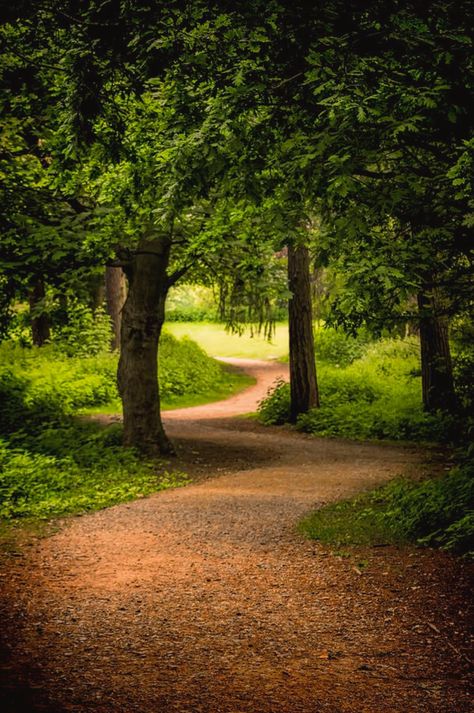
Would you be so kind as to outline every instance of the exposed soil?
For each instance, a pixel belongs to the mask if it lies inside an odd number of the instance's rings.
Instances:
[[[433,453],[407,447],[310,438],[286,428],[266,428],[235,415],[252,411],[270,383],[285,372],[282,365],[247,361],[241,365],[259,379],[257,385],[225,402],[166,413],[165,422],[179,454],[170,464],[189,473],[195,484],[99,512],[64,520],[55,535],[27,541],[3,552],[0,574],[4,650],[2,711],[186,713],[378,713],[382,711],[460,713],[471,710],[469,694],[468,598],[470,566],[457,558],[434,551],[395,547],[355,548],[342,554],[303,539],[294,528],[300,516],[316,506],[370,487],[401,473],[422,473]]]

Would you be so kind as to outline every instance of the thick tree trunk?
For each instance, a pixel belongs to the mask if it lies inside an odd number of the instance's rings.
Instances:
[[[124,273],[121,267],[115,267],[107,266],[105,274],[105,287],[107,311],[111,319],[113,334],[111,342],[111,349],[115,351],[119,349],[120,345],[120,339],[122,312],[126,297],[126,282]]]
[[[29,302],[31,317],[32,341],[35,346],[42,346],[50,340],[50,322],[47,314],[41,311],[41,304],[45,297],[45,287],[43,277],[35,277],[32,281],[29,293]]]
[[[419,328],[421,353],[422,387],[423,405],[425,410],[431,412],[438,410],[451,410],[455,407],[456,401],[453,380],[447,318],[439,313],[436,296],[433,292],[423,292],[418,294],[418,305],[420,317]]]
[[[307,412],[311,408],[319,407],[319,398],[316,373],[312,317],[311,293],[309,265],[309,253],[307,248],[302,246],[288,246],[288,279],[289,289],[292,295],[289,301],[289,342],[290,362],[291,420],[295,422],[299,414]]]
[[[166,435],[161,421],[158,379],[158,345],[165,314],[164,310],[168,286],[166,272],[169,259],[169,241],[157,238],[142,241],[127,273],[129,281],[129,290],[122,312],[121,339],[121,350],[118,371],[118,384],[123,406],[124,445],[134,447],[150,455],[167,454],[174,452]]]

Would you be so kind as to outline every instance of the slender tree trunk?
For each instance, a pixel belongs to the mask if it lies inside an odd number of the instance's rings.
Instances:
[[[165,302],[168,288],[166,271],[168,266],[170,246],[168,239],[143,239],[127,272],[129,283],[128,295],[122,311],[121,348],[118,371],[118,384],[123,406],[124,445],[134,447],[150,455],[167,454],[173,452],[172,446],[165,433],[161,419],[158,379],[158,345],[165,314]]]
[[[89,299],[88,301],[91,308],[94,311],[103,306],[105,298],[105,291],[104,276],[103,272],[93,273],[89,279]]]
[[[291,421],[295,422],[299,413],[306,413],[309,409],[319,407],[319,396],[317,382],[314,348],[309,261],[309,253],[307,248],[302,246],[288,246],[288,279],[289,289],[292,295],[289,301],[289,335],[291,408],[290,413]]]
[[[32,281],[29,293],[29,301],[30,311],[32,316],[31,320],[32,338],[34,346],[41,346],[50,340],[50,322],[47,314],[41,311],[41,304],[45,297],[45,287],[43,277],[35,277]]]
[[[105,287],[107,311],[111,319],[113,334],[111,342],[111,349],[115,351],[119,349],[120,345],[120,339],[122,312],[126,297],[126,284],[125,275],[121,267],[115,267],[107,266],[105,274]]]
[[[455,407],[456,401],[453,380],[447,317],[440,315],[435,292],[427,292],[418,293],[418,305],[420,317],[419,329],[421,353],[422,385],[423,406],[426,411],[433,412],[437,410],[451,410]]]
[[[411,314],[410,319],[406,322],[405,327],[405,337],[419,337],[420,333],[419,309],[418,306],[418,297],[415,293],[408,298],[407,303],[407,307]]]

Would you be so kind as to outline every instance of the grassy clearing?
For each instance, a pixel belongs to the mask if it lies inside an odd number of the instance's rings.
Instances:
[[[194,341],[211,356],[218,357],[229,357],[263,359],[282,358],[288,353],[288,325],[284,323],[276,324],[275,333],[270,343],[263,336],[251,335],[249,331],[240,336],[226,331],[223,324],[206,322],[167,322],[166,331],[178,338],[186,336]]]

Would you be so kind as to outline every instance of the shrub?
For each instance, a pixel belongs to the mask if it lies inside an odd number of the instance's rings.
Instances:
[[[474,463],[471,459],[452,469],[442,477],[429,479],[419,482],[401,479],[396,480],[383,487],[344,502],[330,505],[312,514],[300,523],[300,530],[311,539],[318,539],[330,544],[375,544],[381,542],[395,542],[412,541],[422,545],[435,546],[460,553],[474,554]]]
[[[268,425],[280,425],[289,421],[290,415],[290,385],[281,379],[277,379],[269,389],[265,398],[259,402],[258,409],[258,416],[260,421]]]
[[[418,359],[416,345],[410,340],[386,340],[364,347],[364,356],[344,368],[321,362],[318,368],[318,379],[321,401],[321,407],[299,417],[297,427],[304,431],[323,436],[339,436],[358,439],[425,440],[440,440],[452,437],[458,425],[455,418],[442,414],[427,414],[423,412],[421,398],[421,382],[418,371]],[[288,421],[290,410],[290,391],[288,385],[278,381],[259,406],[259,419],[268,424],[280,424]]]
[[[456,391],[457,395],[459,399],[461,408],[467,412],[472,412],[474,404],[474,349],[470,348],[466,348],[458,351],[453,360],[453,373]]]
[[[110,318],[102,307],[93,310],[86,305],[78,301],[71,300],[68,304],[67,315],[67,323],[57,329],[54,340],[60,347],[62,351],[71,356],[84,356],[95,355],[108,350],[111,343],[112,331]]]
[[[347,366],[363,355],[367,345],[370,341],[368,335],[361,331],[357,336],[351,336],[331,328],[324,328],[317,331],[315,338],[315,352],[317,360],[321,360],[330,364],[341,366]]]
[[[31,398],[28,392],[29,384],[27,378],[14,374],[10,369],[0,373],[0,399],[2,406],[0,410],[0,433],[7,434],[37,426],[43,423],[56,422],[61,419],[62,411],[61,403],[45,394],[41,395],[35,399]]]
[[[185,308],[176,308],[167,310],[166,315],[166,321],[171,322],[214,322],[219,321],[219,316],[215,308],[199,307],[187,307]]]
[[[168,398],[185,394],[202,394],[212,390],[215,386],[225,378],[225,372],[222,364],[212,359],[194,342],[186,337],[178,340],[165,331],[161,336],[159,366],[160,390],[163,398]]]

